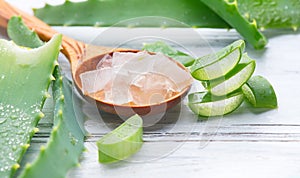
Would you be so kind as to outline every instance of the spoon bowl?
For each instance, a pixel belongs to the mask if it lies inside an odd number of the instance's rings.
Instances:
[[[81,81],[80,74],[88,71],[95,70],[97,65],[104,55],[109,54],[111,55],[115,52],[131,52],[135,53],[140,51],[133,49],[113,48],[101,46],[96,46],[77,41],[73,39],[63,35],[62,48],[62,52],[68,59],[71,65],[71,70],[73,79],[79,92],[89,100],[96,101],[97,107],[101,110],[110,113],[117,114],[121,116],[130,116],[134,114],[145,115],[162,113],[176,105],[177,105],[188,92],[191,87],[191,83],[184,88],[181,92],[172,97],[167,99],[160,103],[145,105],[120,105],[112,103],[97,99],[93,94],[83,94]],[[17,15],[22,16],[24,22],[29,28],[34,29],[39,36],[42,40],[46,41],[50,40],[53,35],[58,33],[48,25],[43,22],[37,18],[23,12],[4,1],[0,0],[0,26],[6,27],[9,19],[13,16]],[[187,72],[189,72],[183,65],[172,59],[168,58],[177,64],[177,66],[183,69]]]

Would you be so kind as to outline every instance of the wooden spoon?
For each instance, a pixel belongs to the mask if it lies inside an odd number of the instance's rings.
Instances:
[[[114,48],[107,47],[101,46],[96,46],[77,41],[73,39],[63,35],[62,48],[62,52],[68,59],[71,65],[71,69],[74,82],[82,95],[82,86],[80,77],[79,77],[81,73],[88,71],[95,70],[98,63],[104,55],[108,54],[112,54],[114,52],[138,52],[139,50],[130,49]],[[131,105],[117,105],[112,103],[108,103],[100,100],[96,98],[91,94],[87,94],[86,97],[95,100],[99,109],[103,111],[124,116],[128,116],[132,115],[136,113],[140,115],[147,115],[148,113],[155,114],[159,113],[164,112],[168,109],[178,104],[181,100],[188,92],[191,86],[192,85],[188,85],[183,91],[161,103],[157,104],[149,105],[145,106]],[[37,18],[26,13],[12,6],[6,2],[2,0],[0,0],[0,27],[7,27],[8,20],[13,16],[21,16],[23,20],[26,25],[37,33],[42,40],[46,41],[50,40],[52,36],[58,32],[53,29],[48,25],[42,21]],[[172,59],[169,59],[176,63],[179,67],[183,69],[187,72],[189,72],[183,65]]]

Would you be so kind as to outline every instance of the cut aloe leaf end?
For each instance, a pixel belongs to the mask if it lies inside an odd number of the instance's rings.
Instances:
[[[252,60],[247,54],[243,54],[241,61],[238,65],[227,74],[224,76],[214,80],[208,81],[206,83],[207,88],[213,95],[220,96],[226,95],[237,90],[243,86],[246,83],[253,73],[255,69],[256,65],[255,60]]]
[[[143,143],[142,134],[143,136],[143,121],[141,117],[137,115],[134,115],[127,120],[122,124],[114,130],[104,136],[99,140],[97,141],[98,151],[98,158],[100,163],[111,163],[126,159],[138,151],[141,147]]]
[[[231,113],[235,110],[240,106],[244,99],[243,93],[241,92],[236,92],[229,95],[225,97],[226,96],[222,97],[215,96],[207,92],[196,92],[198,93],[193,93],[188,96],[188,105],[193,112],[197,115],[206,117],[219,116]]]
[[[84,134],[77,120],[78,116],[83,117],[81,112],[73,112],[80,107],[72,103],[77,103],[72,96],[72,87],[69,81],[61,76],[60,71],[57,65],[53,73],[56,80],[54,81],[52,86],[53,92],[53,98],[55,102],[54,111],[54,126],[49,139],[46,145],[41,147],[40,152],[36,159],[25,167],[18,177],[21,178],[40,178],[42,174],[44,178],[50,178],[65,177],[69,169],[74,167],[79,164],[79,159],[84,147]],[[32,31],[25,25],[20,17],[13,17],[9,20],[7,30],[10,37],[16,44],[28,47],[35,48],[44,45],[44,42],[40,40],[36,33]],[[14,172],[20,165],[16,164],[12,168]],[[17,122],[17,125],[22,132],[23,128]],[[45,93],[45,97],[49,97],[49,93]],[[36,76],[42,79],[41,74]],[[2,178],[5,176],[2,176],[0,171],[0,177]],[[59,52],[59,46],[56,51]],[[48,66],[46,64],[42,67]],[[50,73],[46,76],[50,75]],[[47,172],[47,174],[43,173]]]
[[[214,54],[210,54],[203,57],[198,58],[195,62],[191,67],[191,73],[194,78],[202,81],[215,79],[225,75],[229,72],[237,65],[240,60],[245,47],[245,42],[242,40],[238,40],[227,46],[216,53]]]
[[[276,94],[272,86],[269,82],[268,80],[263,77],[258,75],[259,76],[254,76],[249,79],[245,85],[243,85],[242,90],[245,96],[252,105],[257,108],[277,108],[277,99]]]
[[[158,53],[159,52],[172,58],[183,64],[183,65],[187,67],[192,65],[194,63],[195,59],[189,55],[185,53],[178,51],[167,44],[165,42],[161,41],[159,41],[152,43],[148,43],[144,44],[143,48],[142,49],[147,51],[152,52]]]

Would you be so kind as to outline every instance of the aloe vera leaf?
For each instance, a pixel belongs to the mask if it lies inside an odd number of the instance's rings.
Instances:
[[[162,41],[158,41],[153,43],[148,43],[144,44],[142,49],[151,52],[159,52],[164,54],[176,60],[181,63],[185,66],[187,67],[192,65],[194,63],[195,59],[187,54],[177,50],[173,48],[164,42]]]
[[[10,39],[11,39],[17,44],[21,46],[25,46],[31,48],[36,48],[41,46],[45,43],[43,41],[39,39],[38,35],[32,30],[28,29],[28,27],[23,23],[22,18],[17,16],[12,16],[14,17],[11,17],[8,23],[7,33]]]
[[[296,30],[300,24],[300,1],[298,0],[242,0],[238,0],[238,8],[242,15],[250,21],[256,20],[257,26],[262,29],[269,28],[292,28]]]
[[[23,178],[29,177],[30,178],[38,178],[42,175],[46,178],[66,177],[65,176],[69,169],[79,164],[78,160],[84,148],[84,132],[81,128],[76,119],[75,111],[75,105],[73,105],[71,84],[65,79],[63,79],[60,73],[59,67],[56,67],[54,71],[54,76],[56,79],[52,86],[55,104],[54,117],[54,125],[47,147],[43,146],[37,159],[32,164],[28,164],[20,176]],[[25,46],[37,47],[43,45],[43,43],[36,34],[35,32],[29,30],[29,28],[25,25],[20,17],[12,17],[8,24],[8,29],[11,38],[15,43],[24,45]],[[22,31],[17,30],[22,28]],[[83,114],[77,112],[76,114]],[[52,171],[48,171],[52,168]],[[47,172],[47,174],[43,173]]]
[[[32,49],[23,48],[18,46],[12,42],[1,39],[0,43],[0,116],[1,120],[0,125],[0,176],[2,178],[11,177],[19,167],[19,163],[23,155],[29,146],[29,143],[34,133],[39,130],[35,127],[38,121],[43,117],[43,113],[40,111],[47,96],[49,95],[47,91],[50,83],[53,78],[52,73],[57,62],[56,61],[60,48],[62,37],[61,35],[55,35],[50,41],[40,48]]]
[[[67,173],[70,169],[79,165],[79,158],[84,149],[84,133],[78,124],[72,102],[72,90],[71,85],[67,79],[61,77],[60,72],[57,66],[54,73],[56,79],[53,84],[53,92],[55,104],[54,117],[54,126],[50,136],[50,138],[46,146],[42,146],[38,158],[31,164],[27,164],[24,171],[20,176],[20,178],[40,178],[41,174],[45,178],[61,178],[65,177]]]
[[[230,0],[200,0],[209,7],[221,17],[226,21],[241,34],[254,48],[259,49],[263,48],[267,44],[267,40],[265,36],[258,30],[257,25],[255,19],[253,22],[249,23],[239,12],[237,5],[237,1],[235,0],[231,2],[228,1]]]
[[[71,2],[68,0],[63,4],[54,6],[47,4],[42,8],[38,9],[34,9],[34,15],[51,25],[62,25],[67,26],[71,25],[92,26],[112,26],[121,21],[144,16],[161,16],[177,20],[193,27],[229,28],[230,26],[221,18],[200,1],[198,0],[151,0],[153,1],[145,0],[90,0],[82,2]],[[150,26],[158,26],[157,22],[147,22],[136,25],[139,26],[143,25]],[[131,26],[134,24],[124,23],[120,25]],[[161,24],[161,26],[166,26],[165,24]],[[73,15],[75,11],[77,15]],[[172,23],[167,25],[172,26]]]

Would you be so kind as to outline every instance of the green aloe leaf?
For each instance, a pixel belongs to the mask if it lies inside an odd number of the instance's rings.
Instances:
[[[300,23],[300,0],[238,0],[238,8],[242,15],[250,21],[256,21],[257,25],[260,29],[273,28],[291,28],[295,30],[299,27]]]
[[[147,51],[152,52],[158,53],[159,52],[164,54],[176,60],[181,63],[185,66],[187,67],[192,65],[194,62],[196,60],[187,54],[177,50],[173,48],[164,42],[162,41],[156,41],[158,42],[150,43],[146,43],[144,44],[142,49]]]
[[[73,3],[67,0],[64,4],[56,6],[46,5],[45,7],[38,9],[34,9],[35,15],[51,25],[74,25],[111,26],[120,21],[132,18],[144,16],[160,16],[167,17],[178,20],[191,26],[196,27],[226,28],[230,27],[223,19],[201,2],[201,0],[153,0],[149,4],[147,0],[101,0],[86,0],[88,1]],[[237,0],[237,6],[240,13],[251,22],[255,20],[259,28],[292,28],[296,29],[300,24],[300,4],[298,0]],[[224,0],[224,2],[233,2],[233,0]],[[72,15],[76,10],[76,16]],[[217,4],[217,6],[221,6],[221,4]]]
[[[20,176],[23,178],[39,178],[42,174],[44,178],[56,178],[65,177],[69,169],[79,165],[79,158],[84,148],[84,132],[81,128],[81,124],[77,122],[77,117],[83,117],[82,113],[78,112],[75,115],[75,110],[79,111],[80,109],[73,103],[77,103],[80,101],[74,101],[72,95],[72,87],[69,81],[61,77],[59,67],[56,67],[54,71],[54,76],[56,80],[53,83],[52,90],[55,105],[54,112],[54,126],[47,145],[42,147],[36,160],[32,164],[27,164],[25,169]],[[36,47],[43,44],[35,33],[30,31],[24,24],[20,17],[12,17],[9,22],[8,28],[9,36],[13,39],[15,43],[20,43],[26,46]],[[22,28],[22,31],[17,30]],[[40,45],[35,46],[36,44]]]
[[[238,1],[234,0],[231,2],[227,0],[200,0],[209,7],[227,22],[241,34],[250,44],[254,46],[254,48],[259,49],[264,48],[267,43],[267,41],[264,35],[258,30],[256,22],[251,23],[242,16],[239,11],[237,6],[237,2]]]
[[[1,178],[11,177],[19,166],[18,164],[28,147],[32,136],[32,135],[39,130],[35,128],[39,120],[43,117],[43,113],[40,111],[47,96],[49,95],[47,91],[50,83],[53,78],[52,73],[57,62],[56,61],[60,48],[62,37],[61,35],[55,35],[50,41],[40,48],[31,49],[18,46],[12,42],[1,39],[0,42],[0,118],[0,175]]]
[[[48,4],[44,7],[39,9],[34,9],[34,15],[51,25],[73,25],[88,26],[86,25],[95,26],[112,26],[121,21],[144,16],[160,16],[174,19],[194,27],[229,28],[229,25],[199,0],[152,0],[150,3],[149,0],[89,0],[82,2],[71,2],[66,0],[64,4],[53,6]],[[157,22],[149,22],[143,23],[149,26],[155,26],[159,25],[165,27],[166,24],[157,24]],[[122,23],[123,26],[132,26],[133,24]],[[76,16],[74,16],[74,12],[76,12]]]

